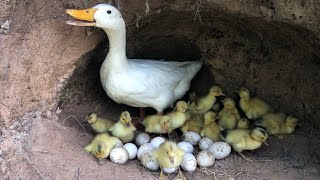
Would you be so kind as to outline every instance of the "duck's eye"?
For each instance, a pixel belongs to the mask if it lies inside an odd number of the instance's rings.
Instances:
[[[89,11],[87,10],[84,12],[89,13]]]
[[[111,10],[108,10],[107,13],[110,14],[111,14]]]

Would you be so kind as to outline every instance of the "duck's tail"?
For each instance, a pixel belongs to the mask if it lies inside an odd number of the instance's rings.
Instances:
[[[184,97],[183,96],[185,95],[186,91],[188,91],[190,87],[190,83],[191,81],[194,77],[199,71],[201,68],[203,64],[203,61],[201,60],[197,60],[199,61],[192,61],[188,62],[187,69],[186,67],[187,71],[185,78],[181,80],[177,87],[176,86],[175,93],[178,98]]]

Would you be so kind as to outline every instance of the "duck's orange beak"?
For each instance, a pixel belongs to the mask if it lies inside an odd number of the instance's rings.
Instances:
[[[97,10],[96,8],[91,8],[89,9],[78,10],[74,9],[67,9],[66,12],[68,14],[74,18],[77,20],[75,20],[67,21],[67,24],[77,26],[95,26],[94,17],[94,15]]]

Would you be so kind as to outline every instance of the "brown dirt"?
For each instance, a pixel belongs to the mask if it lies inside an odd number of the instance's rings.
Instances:
[[[228,95],[236,99],[235,90],[244,85],[269,102],[277,109],[299,117],[301,121],[300,126],[294,134],[282,139],[271,137],[267,142],[271,145],[245,155],[258,161],[249,164],[234,153],[224,160],[217,161],[214,167],[209,169],[209,176],[199,170],[186,176],[190,179],[319,179],[320,175],[319,133],[320,121],[320,98],[318,89],[320,88],[319,64],[320,60],[320,28],[319,21],[320,3],[313,1],[244,1],[227,2],[218,0],[165,1],[151,0],[114,1],[120,5],[127,23],[127,47],[128,57],[179,60],[190,60],[204,58],[206,65],[192,82],[192,90],[202,94],[213,84],[220,84]],[[2,26],[0,30],[0,167],[0,179],[120,179],[155,179],[159,173],[146,171],[137,160],[131,161],[122,166],[113,164],[107,159],[102,165],[98,165],[93,157],[84,152],[83,148],[92,138],[89,128],[83,129],[71,115],[77,118],[80,123],[84,121],[85,114],[93,111],[102,116],[116,120],[119,113],[125,109],[137,116],[138,109],[116,104],[103,92],[99,80],[99,68],[108,50],[106,35],[100,30],[66,26],[65,22],[68,18],[64,12],[65,8],[82,8],[92,6],[103,0],[91,1],[80,0],[66,1],[5,0],[0,2],[0,25],[9,21],[9,28]]]

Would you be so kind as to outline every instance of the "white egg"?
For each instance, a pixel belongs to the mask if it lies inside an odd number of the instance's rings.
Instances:
[[[146,143],[146,144],[141,145],[138,150],[137,155],[137,156],[140,161],[141,156],[144,151],[153,151],[155,149],[150,143]]]
[[[212,144],[212,145],[207,149],[214,154],[215,159],[222,159],[226,157],[230,154],[231,150],[231,146],[227,143],[223,142],[216,142]]]
[[[204,151],[200,151],[197,156],[197,162],[200,167],[210,167],[214,165],[215,159],[213,153],[211,153],[211,152],[207,150],[202,150]]]
[[[150,170],[154,171],[159,169],[159,165],[156,159],[153,155],[151,151],[144,151],[142,154],[141,158],[141,162],[145,168],[146,167],[149,171]]]
[[[182,138],[183,140],[188,142],[192,144],[193,146],[198,145],[199,141],[200,141],[201,137],[198,133],[191,131],[189,131],[185,133],[182,135]]]
[[[127,161],[129,157],[129,155],[127,151],[127,150],[122,147],[118,148],[115,148],[111,150],[110,155],[110,160],[115,163],[118,164],[125,164],[123,163],[127,162]]]
[[[122,147],[126,149],[129,154],[129,159],[134,159],[136,157],[138,149],[137,148],[135,144],[131,143],[127,143]]]
[[[136,136],[135,140],[136,144],[138,147],[149,142],[150,142],[150,136],[146,133],[140,133]]]
[[[183,142],[180,142],[176,145],[186,153],[193,153],[194,149],[193,145],[190,143],[186,141],[181,141]]]
[[[199,146],[200,150],[206,150],[210,147],[211,143],[212,145],[213,143],[212,139],[211,139],[207,137],[203,137],[199,142]]]
[[[170,174],[174,173],[177,169],[177,167],[172,167],[174,168],[162,168],[163,173]]]
[[[197,167],[197,161],[194,155],[190,153],[186,153],[185,152],[184,157],[181,164],[182,169],[186,171],[191,172],[195,171]]]
[[[166,139],[162,137],[157,137],[153,138],[150,142],[154,147],[154,148],[158,148],[162,143],[166,141]]]

